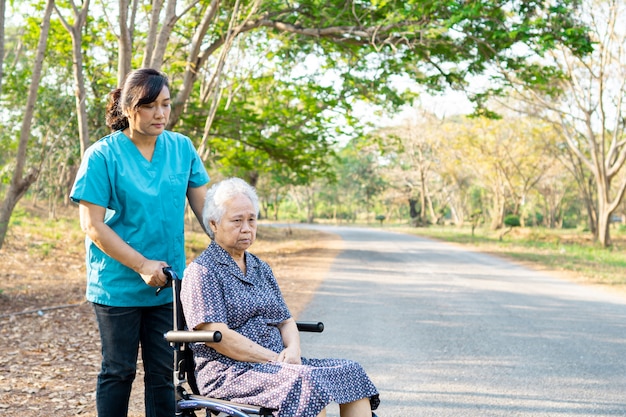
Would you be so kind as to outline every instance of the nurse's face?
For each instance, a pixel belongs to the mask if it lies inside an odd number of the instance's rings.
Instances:
[[[228,200],[225,205],[225,213],[219,224],[211,221],[210,226],[215,235],[215,242],[228,252],[235,258],[243,255],[243,252],[250,247],[256,238],[257,224],[257,216],[252,203],[248,197],[244,195],[239,195]]]
[[[129,116],[130,136],[137,139],[146,138],[155,138],[164,131],[170,116],[171,110],[171,106],[170,93],[168,87],[164,86],[156,100],[153,102],[141,105],[133,111],[131,111]]]

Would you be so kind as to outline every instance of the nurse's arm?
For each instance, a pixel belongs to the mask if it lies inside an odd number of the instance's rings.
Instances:
[[[205,229],[202,219],[202,213],[206,195],[207,189],[207,185],[203,185],[199,187],[189,187],[187,191],[187,197],[190,206],[195,215],[203,229]]]
[[[219,331],[222,335],[221,341],[217,343],[206,343],[206,345],[214,349],[219,353],[232,359],[242,362],[263,363],[277,360],[278,354],[258,344],[237,332],[228,328],[225,323],[202,323],[196,327],[196,330],[200,330]]]
[[[95,245],[112,258],[140,274],[142,278],[148,285],[155,286],[160,286],[165,284],[167,279],[162,270],[164,267],[168,266],[166,262],[147,259],[140,253],[129,245],[112,229],[104,223],[104,219],[106,211],[104,207],[80,200],[79,209],[80,224],[82,229]]]

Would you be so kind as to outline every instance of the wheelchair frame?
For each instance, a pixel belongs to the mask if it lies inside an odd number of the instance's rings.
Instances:
[[[173,373],[176,405],[176,416],[187,417],[196,417],[195,410],[208,410],[211,415],[237,417],[261,416],[265,417],[272,416],[275,410],[264,407],[238,403],[234,402],[200,395],[195,378],[195,368],[193,354],[189,344],[200,342],[219,342],[222,336],[219,331],[201,331],[185,330],[186,324],[180,299],[181,281],[177,274],[170,268],[164,268],[164,272],[168,278],[168,282],[163,286],[157,289],[157,296],[163,288],[171,286],[173,290],[173,330],[167,332],[164,336],[174,350],[174,369]],[[321,333],[325,328],[322,322],[297,322],[298,329],[301,331]]]

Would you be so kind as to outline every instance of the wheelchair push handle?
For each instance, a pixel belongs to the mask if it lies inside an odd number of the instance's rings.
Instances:
[[[179,279],[176,273],[170,266],[163,268],[163,272],[166,276],[166,283],[162,286],[158,287],[156,290],[156,295],[158,296],[163,289],[167,288],[172,286],[172,281],[175,279]]]
[[[182,331],[168,331],[164,336],[167,341],[171,343],[193,343],[220,342],[222,337],[221,332],[217,331],[198,330],[188,331]]]

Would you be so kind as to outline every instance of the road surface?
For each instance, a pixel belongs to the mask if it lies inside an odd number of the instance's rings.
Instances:
[[[626,298],[601,289],[560,280],[489,255],[468,251],[456,246],[408,235],[383,231],[343,227],[312,226],[340,235],[344,242],[344,250],[336,259],[325,281],[299,320],[323,320],[327,329],[321,334],[302,334],[303,355],[310,357],[342,357],[356,360],[362,364],[380,391],[382,403],[377,413],[379,417],[448,416],[476,417],[495,416],[626,416]],[[338,416],[337,406],[330,406],[328,416]]]

